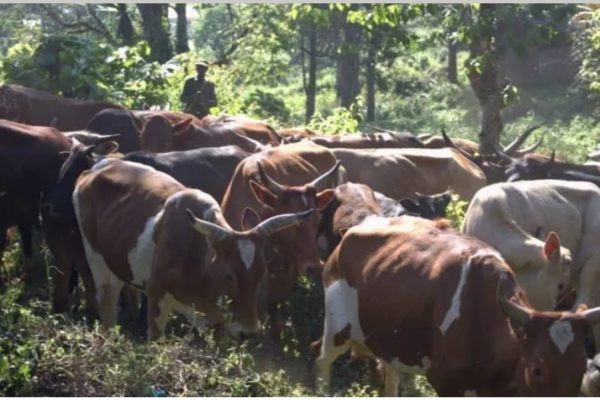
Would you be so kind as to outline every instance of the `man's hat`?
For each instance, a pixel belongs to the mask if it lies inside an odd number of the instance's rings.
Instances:
[[[200,67],[206,69],[210,68],[209,67],[208,63],[204,61],[199,61],[195,63],[196,68],[197,67]]]

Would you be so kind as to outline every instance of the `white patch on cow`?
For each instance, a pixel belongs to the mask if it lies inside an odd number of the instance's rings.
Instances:
[[[391,365],[397,370],[404,373],[415,375],[425,375],[431,365],[431,360],[426,355],[421,361],[419,365],[415,365],[411,366],[404,364],[397,358],[392,360]]]
[[[334,282],[326,288],[325,295],[326,312],[324,330],[327,336],[331,336],[332,341],[334,335],[340,332],[349,325],[351,326],[350,338],[355,342],[364,343],[365,337],[360,325],[358,314],[358,293],[356,289],[349,286],[346,280],[341,279]]]
[[[255,252],[255,244],[251,241],[246,239],[242,239],[237,242],[237,246],[240,253],[240,256],[247,269],[250,269],[254,260]]]
[[[370,215],[361,222],[358,226],[375,229],[379,228],[383,228],[389,226],[390,224],[390,219],[388,218],[383,217],[374,215]]]
[[[164,211],[162,209],[158,214],[148,219],[142,232],[138,239],[135,247],[128,253],[127,258],[133,276],[132,281],[133,285],[143,286],[148,279],[150,274],[150,269],[156,246],[153,237],[155,226],[162,216]]]
[[[116,160],[117,159],[111,158],[105,158],[95,164],[91,169],[91,171],[96,171],[101,169],[110,163]]]
[[[477,394],[475,390],[466,390],[464,394],[464,397],[477,397]]]
[[[115,309],[109,310],[100,310],[106,312],[116,314],[116,301],[124,283],[112,273],[102,255],[94,250],[87,237],[81,223],[81,209],[78,189],[76,189],[73,194],[72,198],[76,217],[79,227],[87,261],[93,277],[97,293],[97,300],[99,307],[106,305]],[[108,322],[114,323],[116,321],[102,321],[106,324]],[[112,303],[110,306],[108,303]]]
[[[574,334],[571,323],[563,320],[564,321],[557,321],[552,324],[549,329],[549,333],[552,340],[562,354],[564,354],[569,345],[573,342],[574,338]]]
[[[459,318],[460,314],[461,297],[462,293],[471,264],[471,258],[462,265],[461,273],[458,285],[456,290],[452,298],[451,305],[444,318],[442,323],[439,328],[444,336],[450,326],[455,320]]]

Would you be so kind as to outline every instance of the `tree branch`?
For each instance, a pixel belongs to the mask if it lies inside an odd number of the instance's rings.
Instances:
[[[80,20],[73,22],[63,20],[59,14],[48,4],[39,4],[38,6],[57,24],[69,30],[69,33],[81,33],[92,32],[103,36],[107,38],[107,40],[112,41],[112,37],[107,29],[96,14],[94,10],[91,9],[90,4],[87,5],[90,16],[97,22],[101,23],[101,28],[90,24],[86,21]]]

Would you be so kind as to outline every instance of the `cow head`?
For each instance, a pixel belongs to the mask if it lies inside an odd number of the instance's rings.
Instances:
[[[546,179],[550,178],[550,173],[555,163],[555,150],[550,157],[543,156],[535,154],[526,156],[522,158],[515,158],[509,157],[497,150],[498,153],[502,155],[507,162],[510,162],[510,166],[506,171],[505,176],[509,183],[510,182],[521,180],[527,180]]]
[[[233,321],[229,328],[230,333],[235,337],[241,339],[249,335],[256,334],[260,329],[260,323],[258,317],[258,288],[265,275],[266,265],[263,252],[267,239],[275,233],[301,224],[315,214],[313,209],[307,210],[301,213],[278,215],[261,222],[257,214],[250,209],[246,208],[243,215],[243,232],[237,232],[216,224],[196,218],[192,212],[188,209],[192,227],[206,237],[215,253],[211,265],[211,269],[218,272],[218,278],[216,284],[222,294],[230,298]]]
[[[590,328],[600,322],[600,308],[585,311],[580,308],[577,313],[565,312],[538,312],[517,304],[502,296],[498,295],[498,301],[502,311],[509,319],[513,329],[520,343],[520,358],[518,362],[516,373],[516,380],[519,396],[534,396],[539,397],[554,396],[569,397],[578,395],[587,362],[584,342],[586,333]]]
[[[404,199],[399,202],[402,207],[409,213],[431,220],[439,218],[445,218],[446,214],[446,209],[452,198],[450,192],[448,191],[443,193],[434,195],[425,195],[417,193],[417,203],[410,199]]]
[[[193,126],[193,118],[189,118],[174,124],[159,114],[147,119],[140,134],[141,140],[141,148],[145,150],[157,153],[177,150],[174,143],[177,136],[182,135],[189,131]]]
[[[59,177],[50,196],[50,200],[43,205],[46,212],[55,217],[59,217],[67,220],[74,221],[75,215],[72,201],[72,197],[77,180],[83,171],[90,169],[100,158],[115,152],[118,148],[118,144],[112,140],[120,136],[120,134],[97,137],[95,144],[85,146],[74,139],[71,151],[59,153],[64,160],[64,162],[59,173]]]
[[[530,247],[526,247],[531,253],[525,256],[528,262],[522,265],[515,265],[515,270],[520,284],[524,289],[531,304],[539,309],[553,310],[570,283],[570,278],[572,259],[571,251],[561,246],[559,236],[554,232],[546,233],[541,227],[536,233],[535,237],[530,237]],[[539,252],[539,254],[532,253]]]
[[[250,185],[255,197],[275,215],[300,212],[309,209],[323,210],[334,197],[334,190],[326,188],[333,186],[330,181],[335,179],[341,163],[338,161],[331,169],[311,182],[302,186],[288,186],[277,183],[265,173],[260,164],[258,164],[258,172],[262,184],[251,179]],[[301,273],[320,270],[321,264],[316,243],[319,217],[316,211],[306,222],[293,229],[286,230],[274,239],[280,257],[297,265]]]

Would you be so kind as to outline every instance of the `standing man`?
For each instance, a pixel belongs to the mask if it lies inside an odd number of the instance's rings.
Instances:
[[[205,79],[205,75],[209,65],[205,62],[198,62],[196,65],[197,76],[189,78],[186,81],[180,98],[185,107],[184,112],[192,114],[201,119],[210,113],[210,108],[217,106],[217,101],[214,83]]]

